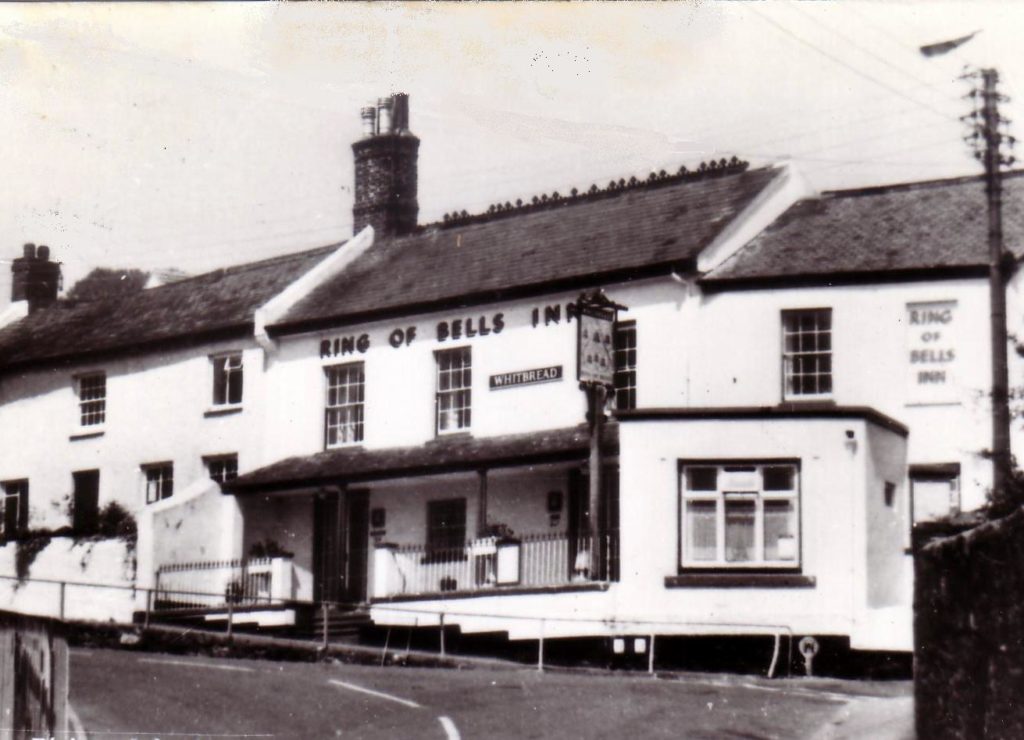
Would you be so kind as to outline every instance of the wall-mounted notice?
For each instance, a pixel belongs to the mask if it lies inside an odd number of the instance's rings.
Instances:
[[[490,375],[490,389],[495,390],[524,385],[549,382],[561,380],[563,376],[563,369],[561,365],[513,372]]]
[[[958,346],[956,330],[957,305],[955,301],[936,302],[907,304],[908,376],[908,404],[935,404],[954,403],[959,401],[956,379],[956,372],[958,365]]]

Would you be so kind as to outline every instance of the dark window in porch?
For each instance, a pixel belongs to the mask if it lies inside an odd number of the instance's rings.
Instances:
[[[454,499],[431,501],[427,503],[427,555],[450,557],[463,554],[466,540],[466,500],[461,498]]]

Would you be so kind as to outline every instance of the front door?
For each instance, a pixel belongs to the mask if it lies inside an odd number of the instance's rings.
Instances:
[[[343,590],[343,558],[342,537],[343,533],[342,520],[341,494],[332,492],[317,495],[314,500],[313,522],[314,538],[314,600],[320,602],[336,602],[342,600]]]
[[[367,590],[369,507],[369,496],[367,491],[346,491],[342,493],[326,493],[316,497],[314,507],[314,600],[324,602],[360,603],[366,600]]]
[[[368,552],[369,540],[369,492],[364,491],[348,491],[346,495],[346,545],[347,576],[345,586],[345,600],[354,603],[365,602],[367,594]]]

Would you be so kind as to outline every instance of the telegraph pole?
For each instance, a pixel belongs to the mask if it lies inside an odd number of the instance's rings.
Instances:
[[[1007,347],[1008,343],[1006,313],[1006,261],[1004,252],[1002,218],[1002,166],[1013,164],[1013,156],[1003,156],[1002,147],[1004,140],[1012,146],[1015,141],[1012,136],[1004,136],[999,129],[1004,120],[999,116],[998,103],[1008,99],[997,92],[998,72],[992,67],[965,75],[970,78],[981,78],[981,90],[973,89],[969,96],[976,99],[980,98],[981,107],[964,118],[972,118],[972,130],[967,139],[976,144],[975,156],[984,162],[988,217],[990,317],[992,352],[992,436],[993,492],[996,497],[1004,496],[1011,471],[1010,426]]]

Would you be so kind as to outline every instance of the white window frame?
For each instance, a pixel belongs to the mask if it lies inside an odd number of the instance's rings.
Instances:
[[[616,323],[613,333],[613,344],[615,395],[615,407],[620,410],[636,408],[637,394],[637,374],[638,370],[637,355],[637,328],[636,321],[631,320]]]
[[[105,427],[107,414],[107,375],[105,371],[96,371],[78,374],[74,378],[76,395],[78,400],[77,419],[77,427],[84,430],[99,431]],[[94,390],[86,387],[90,382],[102,378],[102,395],[86,397],[86,393],[90,393]]]
[[[466,432],[472,428],[472,346],[465,346],[435,351],[435,431],[438,436]],[[458,355],[464,359],[457,370],[452,367],[442,369],[442,357],[454,357]],[[442,426],[442,419],[450,419],[454,422],[449,426]],[[464,404],[456,404],[460,399],[466,399]],[[458,379],[459,385],[453,386],[452,381]],[[453,400],[449,406],[445,400],[449,398]],[[463,376],[468,372],[468,380]]]
[[[244,368],[243,353],[238,351],[215,354],[210,357],[212,372],[211,407],[216,409],[237,408],[242,406],[244,395]],[[231,401],[233,381],[237,376],[238,400]],[[223,398],[218,399],[218,391],[223,387]],[[218,380],[223,377],[223,386],[218,386]]]
[[[146,505],[157,503],[173,496],[174,490],[174,469],[173,462],[165,462],[142,464],[141,469]]]
[[[786,309],[781,312],[782,388],[783,400],[809,400],[832,399],[834,391],[834,366],[833,359],[834,349],[832,338],[834,331],[833,313],[830,307]],[[817,326],[809,332],[804,332],[798,327],[793,331],[787,323],[792,318],[798,318],[807,315],[815,315],[816,325],[822,316],[827,317],[828,329],[822,329]],[[822,349],[816,346],[810,350],[803,347],[790,348],[787,340],[791,337],[800,337],[812,333],[815,337],[815,346],[821,342],[822,337],[826,338],[827,349]],[[821,378],[827,378],[827,390],[816,389],[811,392],[795,389],[794,379],[812,377],[816,378],[815,385],[821,385]],[[828,371],[815,373],[797,372],[794,366],[802,361],[812,361],[816,363],[827,357]]]
[[[362,361],[325,366],[325,398],[324,439],[326,449],[358,445],[363,442],[365,433],[365,364]],[[343,374],[347,377],[345,383],[336,383],[334,379]]]
[[[231,454],[213,455],[202,458],[207,471],[208,477],[217,483],[222,484],[237,477],[238,475],[238,456],[236,452]],[[219,478],[215,471],[215,466],[226,466]],[[233,472],[225,469],[232,464],[234,468]]]
[[[800,569],[802,560],[800,463],[795,459],[745,461],[744,460],[713,461],[691,460],[679,463],[680,508],[679,517],[679,561],[681,570],[774,570],[796,571]],[[726,502],[735,500],[753,501],[755,518],[753,551],[755,556],[748,560],[729,560],[726,551]],[[793,557],[768,560],[764,556],[765,502],[786,501],[792,505]],[[689,522],[688,505],[694,503],[715,504],[715,557],[702,559],[694,556],[689,544]],[[788,490],[764,490],[764,470],[769,468],[788,468],[792,470],[792,487]],[[694,469],[716,469],[716,486],[714,490],[691,490],[688,485],[688,472]]]

